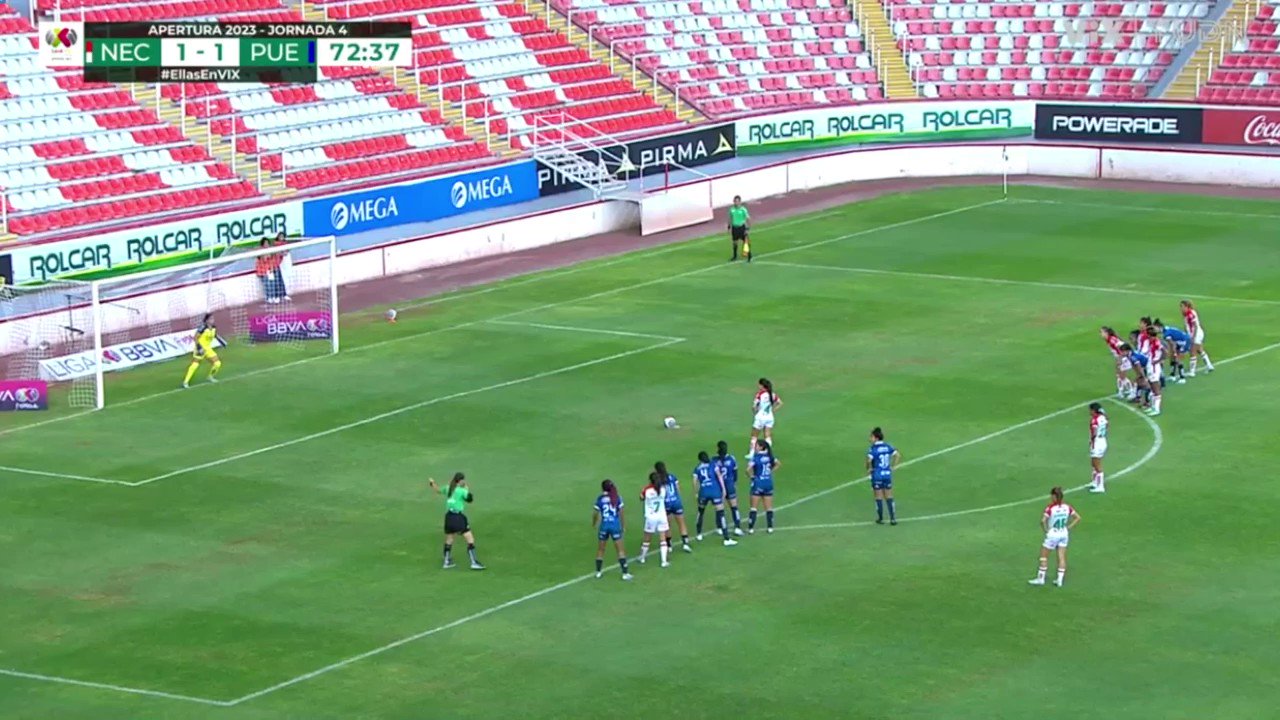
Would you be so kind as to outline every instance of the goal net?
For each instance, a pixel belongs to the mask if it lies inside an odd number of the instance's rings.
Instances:
[[[219,379],[263,372],[310,357],[338,352],[339,344],[335,240],[332,236],[258,248],[205,261],[82,283],[55,283],[15,291],[11,302],[16,310],[10,334],[24,336],[0,339],[15,351],[8,355],[0,346],[0,379],[34,379],[48,386],[52,410],[61,407],[100,409],[112,403],[156,394],[181,386],[195,347],[195,332],[207,315],[217,331],[216,351],[223,363]],[[211,363],[204,362],[192,380],[193,386],[207,381]]]

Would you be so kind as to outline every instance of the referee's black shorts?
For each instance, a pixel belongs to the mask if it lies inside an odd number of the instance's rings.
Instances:
[[[444,532],[447,534],[461,534],[470,531],[469,521],[465,514],[456,512],[447,512],[444,521]]]
[[[746,224],[741,226],[731,226],[731,236],[733,241],[745,241],[747,237],[747,228]]]

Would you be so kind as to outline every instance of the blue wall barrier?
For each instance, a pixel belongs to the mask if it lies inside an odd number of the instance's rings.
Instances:
[[[330,235],[347,235],[380,228],[428,221],[535,199],[539,197],[536,162],[530,160],[475,171],[428,179],[414,183],[398,185],[305,201],[303,209],[304,234],[311,237]]]

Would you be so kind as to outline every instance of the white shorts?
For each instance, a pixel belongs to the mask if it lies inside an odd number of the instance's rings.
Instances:
[[[1199,345],[1203,344],[1205,335],[1202,327],[1197,327],[1196,331],[1193,336],[1192,343],[1196,345]]]
[[[753,429],[758,430],[769,428],[770,430],[774,425],[774,417],[772,413],[759,413],[755,415],[753,423]]]
[[[644,532],[648,534],[657,533],[665,533],[669,531],[669,524],[666,517],[660,518],[646,518]]]
[[[1149,383],[1154,384],[1158,384],[1162,375],[1162,365],[1152,361],[1147,367],[1146,376]]]
[[[1105,456],[1107,449],[1107,442],[1104,438],[1094,441],[1090,448],[1090,458],[1102,458]]]
[[[1132,363],[1128,357],[1118,357],[1119,370],[1122,372],[1129,372],[1132,368]]]
[[[1052,550],[1059,548],[1064,548],[1068,546],[1069,537],[1067,533],[1057,534],[1050,534],[1046,535],[1042,546],[1047,549]]]

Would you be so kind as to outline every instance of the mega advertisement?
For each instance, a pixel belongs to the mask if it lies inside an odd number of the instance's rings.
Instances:
[[[843,145],[963,140],[1031,136],[1033,129],[1033,104],[1025,101],[994,101],[990,102],[912,102],[802,110],[743,119],[736,122],[738,154],[743,155]]]
[[[19,247],[11,251],[12,279],[18,285],[55,279],[94,279],[216,257],[230,247],[256,244],[262,237],[274,237],[280,230],[293,235],[302,233],[302,203],[288,202],[277,205],[196,218],[122,231],[104,233],[71,240]]]
[[[104,373],[125,370],[146,364],[174,359],[192,353],[194,349],[194,331],[182,331],[119,344],[103,348],[101,358]],[[67,381],[90,376],[96,373],[98,363],[95,351],[91,349],[77,353],[39,361],[39,374],[41,379],[48,381]],[[222,347],[226,344],[219,338],[215,343],[216,347]]]
[[[47,382],[40,380],[0,380],[0,412],[17,411],[42,411],[48,409],[48,389]]]
[[[584,150],[578,154],[593,164],[603,163],[610,172],[622,179],[663,172],[672,163],[687,167],[696,167],[736,157],[735,125],[729,124],[716,126],[699,128],[691,131],[609,146],[596,150]],[[583,188],[579,184],[546,166],[538,166],[538,189],[543,197]]]
[[[1041,104],[1036,106],[1035,135],[1036,139],[1144,143],[1200,143],[1202,131],[1202,109],[1195,107],[1152,106],[1142,105],[1121,106],[1105,105]]]
[[[303,228],[307,236],[346,235],[404,224],[430,221],[461,214],[530,200],[538,197],[535,163],[531,160],[517,163],[348,194],[303,202]]]
[[[279,314],[251,316],[249,321],[250,339],[254,342],[274,342],[294,340],[332,339],[332,327],[330,313],[321,311],[303,311]]]
[[[1203,112],[1203,142],[1209,144],[1260,146],[1280,146],[1280,110],[1214,109],[1207,108]]]

